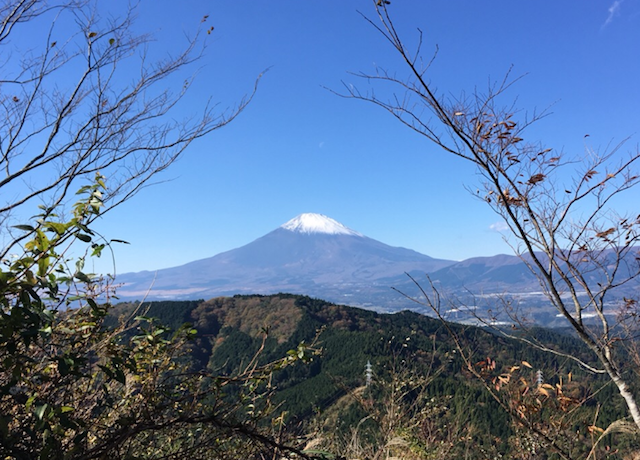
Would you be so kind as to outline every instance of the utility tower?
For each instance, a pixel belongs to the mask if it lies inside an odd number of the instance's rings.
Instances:
[[[370,386],[372,379],[373,374],[372,370],[372,366],[369,360],[368,360],[366,365],[365,368],[365,378],[366,386]]]

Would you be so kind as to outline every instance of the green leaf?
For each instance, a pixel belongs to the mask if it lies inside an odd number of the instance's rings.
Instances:
[[[37,393],[29,397],[29,398],[25,404],[25,409],[29,410],[31,407],[37,396]]]
[[[45,276],[49,267],[49,257],[40,257],[38,261],[38,276]]]
[[[49,407],[48,404],[45,403],[45,404],[36,407],[34,412],[35,412],[36,417],[40,420],[42,420],[45,414],[45,413]]]
[[[92,235],[94,234],[94,232],[90,230],[87,226],[81,223],[77,223],[76,226],[87,234]]]
[[[91,236],[84,234],[78,233],[77,232],[76,237],[82,241],[87,243],[91,242],[92,239]]]
[[[82,272],[76,272],[74,276],[77,279],[82,282],[86,283],[90,283],[92,282],[89,276],[88,276]]]
[[[105,245],[103,244],[94,244],[95,245],[92,245],[93,252],[92,250],[91,256],[100,257],[103,249],[104,249]]]
[[[37,231],[36,229],[36,236],[34,240],[33,240],[35,243],[35,247],[41,251],[41,252],[45,252],[49,251],[50,247],[50,241],[48,237],[42,231],[38,229]]]
[[[58,234],[58,235],[62,235],[68,230],[69,226],[70,225],[66,224],[55,222],[46,222],[46,227],[52,230]]]
[[[31,232],[35,230],[35,228],[29,225],[16,225],[12,227],[14,228],[25,231]]]

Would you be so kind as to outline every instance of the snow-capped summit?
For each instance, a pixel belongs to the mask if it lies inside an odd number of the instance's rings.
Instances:
[[[353,236],[362,236],[361,234],[322,214],[310,213],[303,213],[282,225],[281,228],[294,232],[310,234],[315,233],[352,235]]]
[[[453,265],[453,261],[435,259],[408,249],[390,246],[361,234],[324,215],[308,213],[299,215],[290,221],[243,246],[180,266],[154,271],[120,275],[117,280],[124,285],[117,290],[119,298],[133,299],[148,296],[152,284],[151,298],[164,300],[180,298],[209,298],[225,295],[286,292],[303,294],[336,302],[368,307],[387,308],[393,311],[414,305],[400,302],[398,294],[388,287],[399,277],[405,283],[406,273],[429,273]]]

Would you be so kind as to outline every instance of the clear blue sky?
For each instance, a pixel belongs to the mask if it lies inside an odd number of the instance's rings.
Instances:
[[[324,87],[340,91],[343,81],[368,89],[368,84],[348,72],[371,72],[376,65],[401,75],[406,71],[395,52],[357,11],[374,18],[370,0],[312,2],[305,0],[252,1],[246,0],[141,0],[136,28],[155,34],[158,49],[171,49],[183,43],[184,33],[194,30],[203,15],[209,14],[208,23],[214,27],[191,94],[194,104],[211,97],[225,109],[251,90],[255,77],[268,68],[253,102],[235,122],[192,145],[181,160],[159,178],[168,181],[144,190],[134,199],[105,217],[98,227],[107,237],[128,240],[132,245],[115,248],[118,273],[176,266],[245,245],[303,212],[323,213],[370,237],[395,246],[407,247],[434,257],[461,260],[469,257],[511,252],[493,226],[499,218],[466,191],[465,186],[475,188],[478,180],[470,166],[445,154],[373,105],[337,97]],[[513,75],[526,75],[511,91],[521,108],[530,111],[550,108],[553,113],[530,131],[531,140],[542,140],[546,145],[576,155],[584,151],[586,133],[591,147],[602,150],[631,136],[627,149],[637,148],[640,119],[640,0],[565,1],[461,1],[393,0],[388,9],[408,46],[416,44],[418,26],[424,33],[423,53],[429,59],[437,43],[440,49],[429,78],[439,90],[454,96],[486,86],[488,79],[501,79],[511,66]]]

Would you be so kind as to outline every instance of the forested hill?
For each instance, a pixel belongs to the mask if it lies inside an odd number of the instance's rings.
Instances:
[[[347,435],[362,422],[362,429],[376,431],[375,440],[381,443],[380,426],[385,416],[384,407],[395,404],[404,414],[394,423],[406,423],[411,436],[426,443],[426,434],[440,443],[446,442],[453,452],[465,448],[470,440],[484,452],[507,452],[517,444],[518,425],[505,408],[515,404],[532,404],[525,416],[533,419],[543,416],[557,424],[553,430],[586,433],[597,409],[599,425],[605,425],[620,417],[622,403],[612,390],[565,358],[546,353],[480,328],[450,324],[446,327],[438,320],[408,311],[391,314],[381,314],[298,295],[279,294],[267,296],[240,296],[215,298],[207,301],[155,302],[143,305],[140,311],[175,329],[188,321],[199,333],[192,348],[195,367],[208,367],[223,375],[232,375],[247,366],[262,347],[257,359],[261,364],[279,359],[303,342],[318,351],[310,363],[285,368],[274,375],[275,397],[290,426],[310,437],[310,431],[325,440]],[[591,360],[588,351],[574,338],[548,330],[539,330],[535,333],[546,345],[559,348],[586,361]],[[137,306],[121,303],[113,309],[115,316],[129,314]],[[465,353],[483,379],[473,376],[460,353]],[[366,387],[365,367],[369,361],[371,365],[371,385]],[[564,408],[557,397],[559,391],[566,400]],[[498,399],[486,390],[486,385],[491,385]],[[453,331],[461,346],[456,347],[451,335]],[[542,383],[553,390],[535,390]],[[538,395],[530,401],[526,399],[529,391]]]

